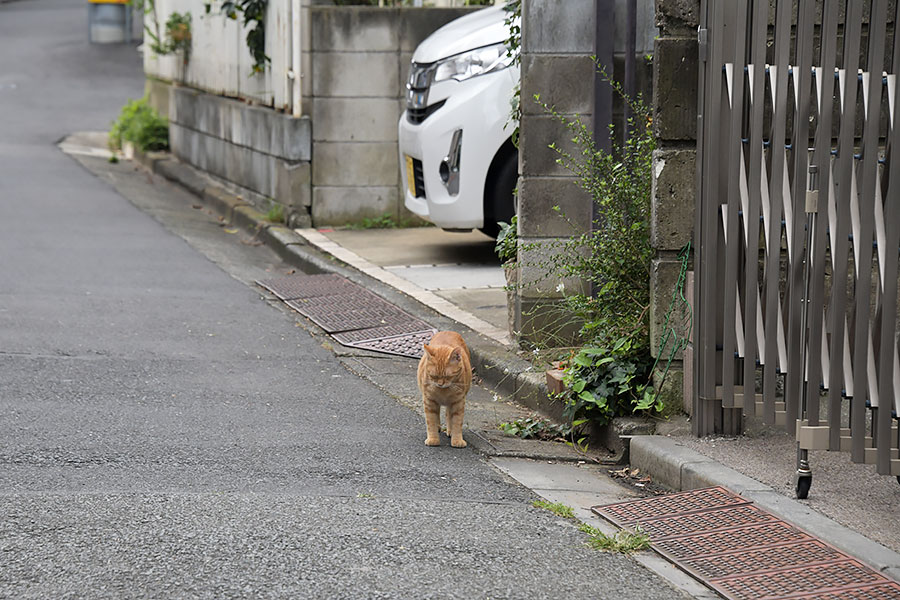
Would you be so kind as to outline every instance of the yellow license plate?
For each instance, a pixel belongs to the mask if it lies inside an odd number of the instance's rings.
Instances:
[[[415,177],[413,163],[413,158],[405,154],[406,167],[407,183],[409,192],[412,197],[416,197]]]

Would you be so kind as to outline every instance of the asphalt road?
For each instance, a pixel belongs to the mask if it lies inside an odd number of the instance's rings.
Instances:
[[[285,268],[271,252],[227,234],[212,216],[193,208],[186,193],[125,165],[80,162],[60,152],[55,143],[69,132],[106,128],[126,99],[142,95],[140,60],[132,47],[87,45],[84,0],[17,0],[0,8],[0,598],[642,598],[673,598],[681,595],[628,558],[591,551],[573,524],[530,506],[533,496],[468,449],[426,448],[420,416],[346,369],[292,314],[268,301],[249,282]]]

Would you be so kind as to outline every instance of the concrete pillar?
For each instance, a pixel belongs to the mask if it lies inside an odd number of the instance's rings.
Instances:
[[[673,341],[659,348],[665,333],[663,325],[674,295],[682,265],[679,253],[692,238],[694,222],[698,60],[697,29],[699,21],[700,0],[656,0],[656,23],[660,31],[655,43],[653,73],[653,114],[657,148],[654,154],[651,229],[651,243],[656,253],[651,269],[651,347],[654,357],[660,357],[660,365],[654,378],[657,384],[662,383],[663,369],[671,354]],[[677,351],[661,390],[667,407],[689,406],[690,398],[684,398],[682,382],[691,377],[683,371],[691,363],[690,348],[685,353]],[[668,324],[678,327],[684,322],[684,316],[675,308]],[[690,335],[680,327],[679,336]]]

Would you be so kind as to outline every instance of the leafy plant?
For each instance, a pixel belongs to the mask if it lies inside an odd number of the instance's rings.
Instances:
[[[166,42],[165,49],[171,52],[181,52],[185,65],[189,61],[192,42],[192,34],[191,23],[192,19],[190,13],[182,13],[174,12],[170,14],[165,26],[166,34]]]
[[[144,21],[144,31],[150,39],[150,49],[155,53],[159,55],[167,54],[164,46],[163,37],[157,15],[155,0],[128,0],[134,10],[145,15],[149,15],[152,28],[147,24],[147,20]]]
[[[630,106],[633,114],[622,142],[618,142],[614,125],[609,128],[613,151],[607,152],[597,148],[592,131],[578,118],[568,119],[546,104],[541,104],[547,112],[565,124],[576,149],[568,152],[555,144],[550,145],[558,154],[558,162],[576,176],[579,185],[588,192],[596,206],[596,218],[588,232],[573,226],[573,237],[551,241],[541,248],[534,244],[524,245],[524,250],[551,257],[538,265],[548,279],[556,280],[573,278],[584,283],[586,290],[566,294],[562,284],[557,286],[571,320],[580,323],[580,336],[583,347],[573,353],[566,362],[564,380],[566,390],[560,397],[565,403],[564,412],[576,428],[590,421],[602,425],[617,416],[648,410],[660,410],[661,406],[649,384],[652,364],[649,345],[650,264],[653,253],[649,237],[652,155],[655,145],[649,109],[640,100],[627,97],[619,86],[604,74],[605,78]],[[558,206],[553,208],[566,218]]]
[[[124,141],[130,142],[143,152],[149,151],[164,150],[168,148],[168,123],[166,119],[158,114],[147,102],[147,97],[136,100],[129,100],[122,109],[118,118],[113,123],[109,133],[108,142],[110,149],[115,152],[121,149]]]
[[[515,262],[517,255],[518,232],[517,231],[517,217],[515,214],[511,219],[509,223],[503,222],[498,223],[500,230],[496,239],[495,252],[503,263]]]
[[[569,436],[571,432],[571,427],[554,423],[548,419],[543,419],[531,417],[527,417],[499,424],[499,429],[507,435],[519,437],[524,439],[556,440]]]
[[[242,16],[243,27],[248,30],[246,36],[246,43],[254,62],[252,69],[253,74],[265,72],[266,64],[270,62],[270,58],[265,53],[265,16],[268,0],[221,0],[221,11],[230,19],[237,20],[239,12]],[[211,12],[213,2],[206,2],[204,6],[207,14]]]
[[[653,389],[647,386],[652,362],[645,348],[635,349],[629,338],[619,338],[610,346],[590,344],[579,349],[570,359],[564,370],[563,382],[567,391],[562,393],[565,404],[563,414],[577,427],[590,421],[600,425],[608,424],[615,416],[653,409],[661,409],[653,393]]]
[[[519,66],[521,59],[521,24],[522,0],[512,0],[504,6],[508,14],[504,21],[509,30],[510,34],[506,41],[507,55],[513,58],[512,66]],[[513,129],[511,135],[511,140],[514,146],[518,147],[521,116],[521,85],[518,81],[514,87],[512,96],[510,100],[510,112],[506,127],[513,123]]]
[[[549,511],[558,516],[569,519],[575,519],[575,515],[572,508],[562,503],[553,503],[541,500],[536,500],[531,504],[536,508],[540,508]]]
[[[649,286],[650,264],[653,253],[649,237],[652,155],[655,145],[649,108],[639,99],[629,99],[615,82],[609,82],[631,106],[633,117],[628,121],[630,133],[622,143],[616,142],[615,125],[609,126],[613,147],[610,153],[596,147],[592,131],[578,118],[568,119],[546,104],[542,104],[546,111],[564,123],[569,130],[578,152],[571,153],[554,144],[550,145],[559,155],[558,162],[575,175],[580,186],[592,196],[598,216],[590,229],[561,242],[559,250],[550,261],[552,275],[559,278],[575,277],[590,284],[594,294],[574,294],[567,298],[568,306],[586,323],[582,333],[587,340],[601,335],[608,340],[623,337],[633,340],[636,347],[649,345],[648,313],[650,301]],[[557,205],[555,210],[565,217]]]
[[[273,201],[270,201],[270,207],[264,217],[267,221],[275,223],[284,223],[285,219],[284,214],[284,206]]]
[[[598,550],[628,554],[649,548],[650,544],[650,539],[648,535],[641,531],[640,527],[636,527],[636,532],[632,533],[625,530],[619,530],[612,536],[606,535],[597,528],[587,524],[581,524],[578,529],[589,536],[588,545],[593,548]]]

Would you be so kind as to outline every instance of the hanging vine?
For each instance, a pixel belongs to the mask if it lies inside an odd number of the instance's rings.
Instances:
[[[246,36],[246,42],[254,61],[252,69],[254,74],[264,72],[267,64],[271,60],[265,53],[265,16],[268,0],[221,0],[221,10],[228,18],[237,20],[239,12],[242,16],[243,27],[248,30]],[[205,7],[207,14],[211,11],[213,2],[206,2]]]

